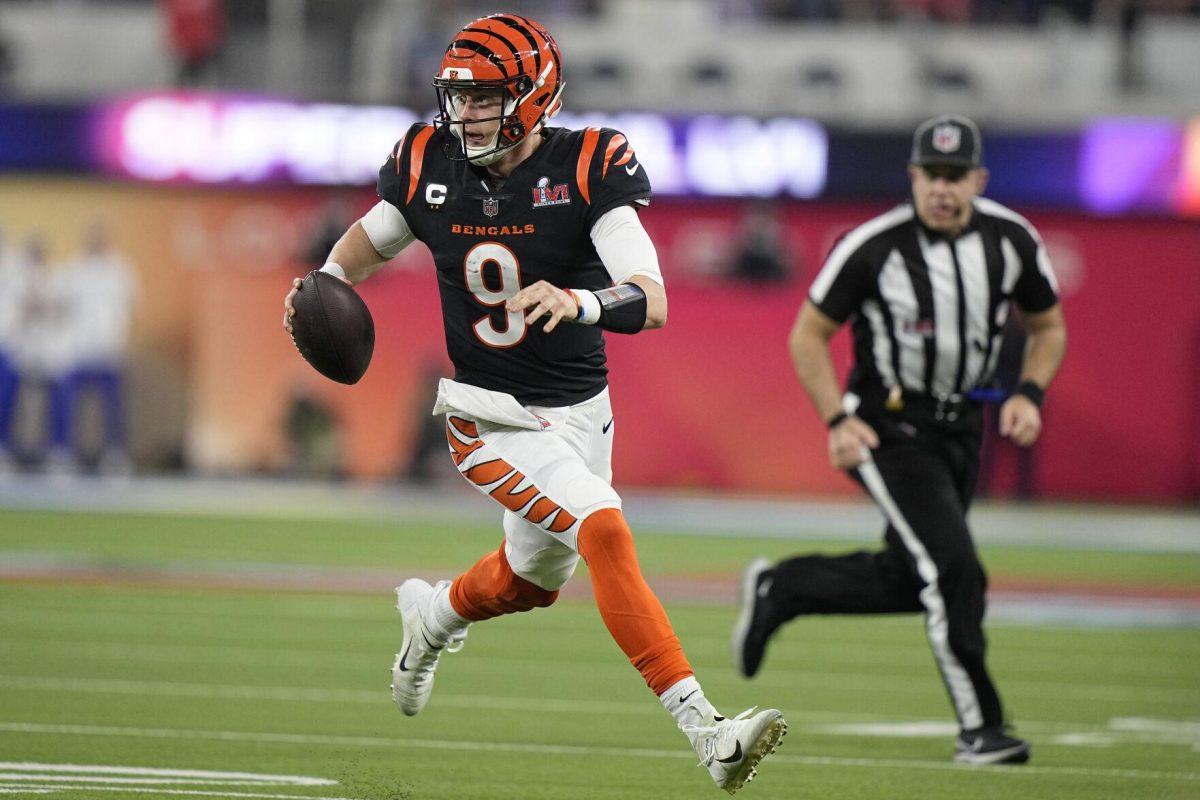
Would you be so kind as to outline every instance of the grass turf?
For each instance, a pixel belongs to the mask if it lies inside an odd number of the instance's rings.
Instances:
[[[100,585],[6,583],[0,594],[0,761],[197,769],[316,776],[340,781],[332,787],[108,784],[62,792],[68,798],[170,797],[165,791],[392,800],[427,798],[681,798],[721,796],[606,632],[593,606],[579,600],[474,627],[463,653],[445,657],[433,700],[420,718],[404,719],[390,704],[387,673],[400,630],[389,596],[222,591]],[[762,677],[750,683],[736,678],[728,664],[726,642],[733,607],[671,604],[668,609],[709,696],[730,714],[754,704],[781,707],[793,725],[783,747],[740,796],[768,798],[1079,798],[1195,798],[1200,792],[1200,631],[992,626],[991,664],[1011,712],[1036,749],[1031,767],[978,770],[950,763],[949,709],[916,617],[807,619],[791,624],[773,645]],[[0,558],[48,552],[133,566],[187,561],[321,564],[446,569],[464,566],[498,540],[496,531],[460,526],[43,513],[0,513]],[[995,548],[984,554],[994,573],[1125,583],[1195,584],[1195,557]],[[638,541],[649,574],[731,571],[756,551],[777,556],[819,544],[731,538],[691,538],[648,534]],[[936,724],[933,736],[917,736],[918,723]]]

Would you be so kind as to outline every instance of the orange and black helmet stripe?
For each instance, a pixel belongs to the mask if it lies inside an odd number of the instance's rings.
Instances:
[[[499,69],[506,80],[512,77],[509,72],[504,59],[496,52],[481,42],[466,38],[459,38],[451,43],[450,50],[458,49],[471,51],[482,56]]]
[[[536,77],[542,71],[542,58],[539,45],[532,33],[532,28],[524,18],[511,16],[498,15],[486,19],[502,23],[525,39],[534,58],[534,68],[531,73]]]

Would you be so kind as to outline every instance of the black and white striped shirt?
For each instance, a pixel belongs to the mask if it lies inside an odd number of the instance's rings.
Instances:
[[[911,204],[902,205],[855,228],[835,246],[810,289],[809,298],[826,315],[840,323],[854,317],[855,367],[849,390],[861,394],[861,389],[899,387],[906,393],[945,397],[964,394],[991,381],[999,355],[1001,334],[1013,299],[1026,312],[1043,312],[1058,303],[1057,284],[1041,239],[1028,220],[994,201],[976,197],[968,228],[951,240],[921,224]]]

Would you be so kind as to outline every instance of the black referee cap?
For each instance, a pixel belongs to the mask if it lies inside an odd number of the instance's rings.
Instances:
[[[973,168],[980,167],[982,162],[982,143],[979,129],[973,121],[961,115],[943,115],[924,121],[916,130],[914,135],[910,163],[917,166],[946,165]]]

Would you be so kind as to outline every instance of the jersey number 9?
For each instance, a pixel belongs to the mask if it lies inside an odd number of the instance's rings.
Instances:
[[[500,306],[520,290],[520,272],[518,260],[510,249],[498,242],[485,242],[475,246],[465,255],[464,266],[466,285],[478,302],[489,307]],[[475,334],[485,345],[497,348],[508,348],[518,344],[525,338],[526,326],[523,311],[506,311],[503,329],[498,329],[493,322],[491,315],[484,315],[471,326]],[[483,270],[489,263],[497,265],[500,279],[499,286],[493,289],[484,282]]]

